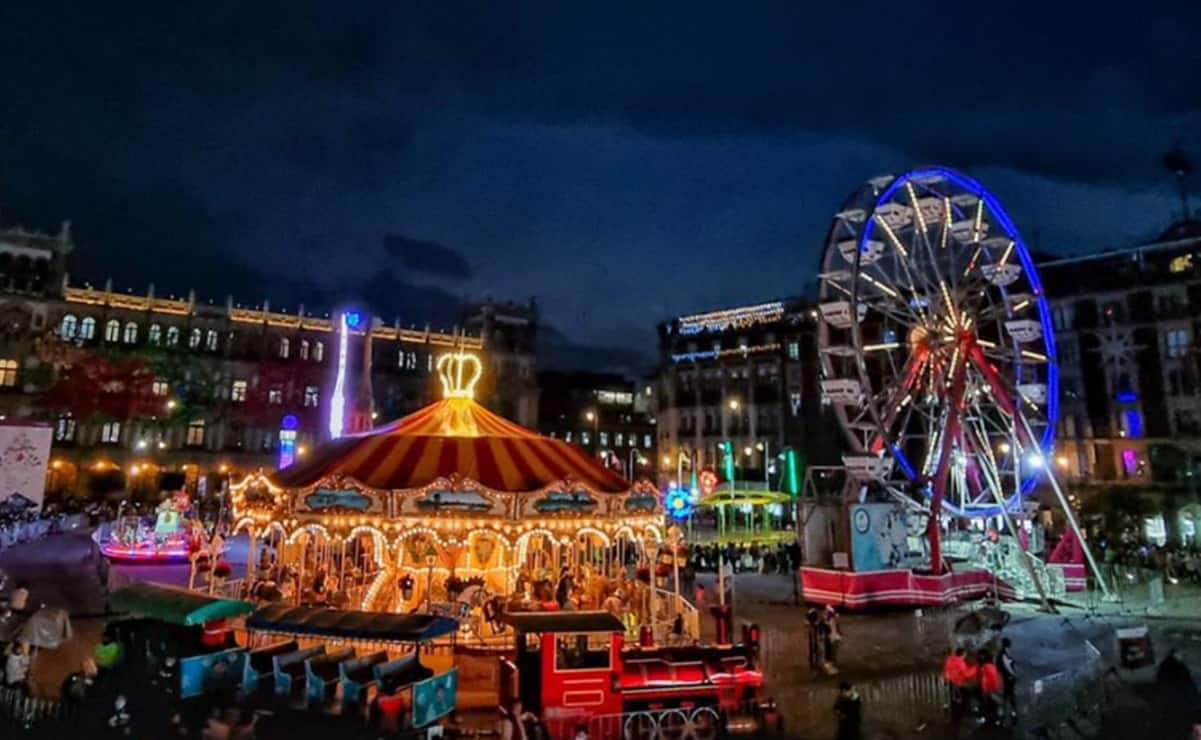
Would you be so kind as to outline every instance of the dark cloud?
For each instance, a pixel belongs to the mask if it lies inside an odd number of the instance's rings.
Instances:
[[[145,285],[294,306],[360,299],[419,323],[455,313],[459,297],[430,283],[453,283],[456,292],[539,298],[550,323],[564,331],[547,352],[601,362],[587,347],[638,346],[647,357],[654,323],[667,314],[800,291],[810,285],[829,215],[855,185],[876,174],[934,161],[968,169],[997,191],[1026,231],[1052,252],[1116,247],[1160,230],[1176,206],[1158,158],[1175,140],[1201,160],[1201,3],[1161,2],[1101,6],[1076,0],[951,6],[935,2],[760,3],[736,7],[718,0],[657,3],[371,3],[347,7],[318,2],[169,4],[141,2],[122,8],[57,0],[0,2],[0,27],[11,30],[0,49],[0,220],[50,228],[71,218],[80,247],[73,270],[82,278]]]
[[[466,279],[472,277],[474,273],[470,265],[463,255],[451,248],[431,241],[420,240],[398,235],[391,234],[384,237],[384,249],[389,256],[399,261],[399,266],[406,270],[424,275],[457,279]]]

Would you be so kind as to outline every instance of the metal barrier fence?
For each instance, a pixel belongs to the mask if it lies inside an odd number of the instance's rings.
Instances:
[[[60,701],[53,699],[35,698],[28,695],[25,691],[0,686],[0,717],[9,722],[15,724],[33,725],[48,720],[57,720],[67,717],[67,707]]]

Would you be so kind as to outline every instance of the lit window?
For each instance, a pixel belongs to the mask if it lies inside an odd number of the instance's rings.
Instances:
[[[1193,257],[1190,253],[1173,258],[1168,266],[1171,273],[1181,273],[1191,270],[1193,266]]]
[[[398,367],[409,370],[415,369],[417,364],[417,356],[415,352],[400,350],[398,356]]]
[[[285,337],[286,338],[281,338],[279,345],[279,357],[282,359],[288,359],[290,352],[290,343],[289,339]]]
[[[63,317],[60,325],[59,336],[63,339],[71,339],[75,337],[78,327],[78,321],[76,316],[69,314]]]
[[[599,444],[603,447],[608,446],[608,432],[599,432]]]
[[[166,396],[169,392],[169,384],[164,380],[155,380],[152,384],[152,394],[158,396]]]
[[[120,323],[114,319],[108,321],[105,326],[105,331],[104,335],[105,341],[114,343],[119,341],[120,337]]]
[[[643,439],[643,447],[646,449],[650,449],[652,445],[652,436],[649,434],[644,434]]]
[[[180,338],[180,332],[178,328],[179,327],[171,326],[167,328],[166,337],[166,346],[177,346]]]
[[[7,387],[11,387],[16,385],[18,362],[14,359],[0,359],[0,386]]]
[[[202,331],[198,328],[193,328],[190,334],[189,341],[189,347],[192,349],[196,349],[200,347],[202,336]]]
[[[231,401],[236,402],[243,402],[246,400],[247,388],[247,381],[243,380],[234,380],[231,389]]]
[[[124,343],[129,344],[136,343],[137,339],[138,328],[136,322],[127,322],[124,328],[123,339]]]
[[[268,389],[268,403],[275,405],[280,405],[283,401],[282,390],[277,388]]]
[[[190,422],[187,428],[186,433],[185,444],[189,446],[201,446],[204,444],[205,430],[205,421],[202,419],[197,419]]]
[[[306,339],[301,339],[299,346],[299,358],[302,360],[308,360],[310,353],[310,342]]]
[[[572,432],[570,431],[565,431],[564,441],[570,443],[572,440]]]
[[[54,436],[56,441],[64,442],[73,441],[75,437],[76,425],[75,421],[69,417],[61,417],[56,420]]]
[[[1190,344],[1190,338],[1188,329],[1170,329],[1166,334],[1166,356],[1172,358],[1178,358],[1186,355]]]
[[[218,331],[211,329],[206,332],[205,346],[208,351],[216,351],[218,348]]]
[[[788,343],[788,358],[791,360],[799,360],[799,342],[793,341]]]
[[[162,333],[160,324],[155,323],[155,324],[150,325],[148,332],[148,340],[151,345],[159,345],[161,342],[161,337]]]
[[[623,433],[619,432],[615,434],[615,439],[614,446],[619,447],[623,446],[624,437]]]
[[[317,407],[319,403],[318,387],[310,385],[305,387],[304,391],[303,404],[304,407]]]
[[[120,440],[121,426],[120,422],[115,421],[111,421],[103,424],[101,428],[101,442],[108,444],[117,444]]]
[[[89,340],[94,338],[96,323],[94,318],[90,317],[86,317],[81,320],[78,336],[81,339]]]
[[[587,431],[583,431],[581,434],[581,444],[586,445],[590,444],[590,433]]]
[[[312,359],[316,362],[322,362],[324,353],[324,344],[320,341],[316,341],[313,346]]]

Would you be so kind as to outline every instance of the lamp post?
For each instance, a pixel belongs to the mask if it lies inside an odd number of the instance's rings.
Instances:
[[[600,447],[599,434],[599,412],[594,409],[589,409],[584,413],[585,420],[592,425],[592,447],[594,452],[599,451]]]
[[[628,457],[628,465],[627,467],[629,480],[633,481],[635,474],[635,460],[641,466],[647,465],[648,461],[636,448],[631,448]]]

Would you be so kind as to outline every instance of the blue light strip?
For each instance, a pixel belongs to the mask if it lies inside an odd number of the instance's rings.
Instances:
[[[908,172],[895,178],[877,199],[872,208],[872,214],[891,198],[897,190],[908,181],[935,176],[941,176],[981,198],[1010,239],[1014,240],[1015,250],[1025,271],[1037,303],[1047,357],[1048,423],[1040,442],[1043,457],[1051,461],[1059,407],[1059,376],[1051,314],[1033,261],[1016,227],[998,200],[977,181],[967,176],[945,167],[935,167]],[[1035,469],[1033,473],[1023,479],[1021,488],[1005,501],[1005,507],[1011,511],[1019,505],[1022,497],[1033,489],[1042,473],[1042,469]],[[1001,506],[973,508],[967,513],[944,499],[943,506],[952,514],[963,516],[986,517],[1001,514]],[[916,471],[897,446],[891,445],[897,461],[910,480],[916,479]],[[874,219],[868,217],[858,247],[861,252],[866,249],[874,227]],[[1015,398],[1015,403],[1021,404],[1021,398]]]

